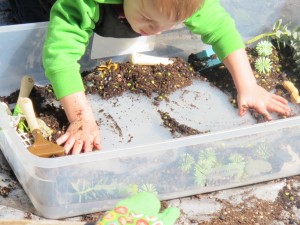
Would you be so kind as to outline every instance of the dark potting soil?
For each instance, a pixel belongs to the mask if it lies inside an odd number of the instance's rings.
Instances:
[[[181,88],[191,85],[194,79],[202,79],[198,72],[193,69],[189,63],[179,58],[173,58],[174,63],[171,65],[157,65],[153,66],[135,65],[128,62],[122,63],[115,63],[107,61],[98,66],[91,71],[86,71],[82,73],[83,81],[85,86],[86,94],[99,95],[104,99],[107,99],[121,95],[127,91],[137,94],[145,95],[153,100],[153,104],[158,105],[160,101],[168,101],[168,95],[173,92]],[[37,117],[41,118],[53,131],[50,141],[54,141],[64,133],[68,127],[69,123],[62,107],[55,104],[56,100],[51,85],[44,86],[35,86],[29,96],[32,101]],[[179,124],[176,119],[168,117],[166,121],[166,113],[165,120],[162,116],[162,125],[169,129],[172,133],[176,132],[178,137],[179,134],[183,136],[204,133],[183,124]],[[0,100],[10,104],[15,103],[18,99],[19,89],[8,96],[0,97]],[[110,115],[106,114],[108,120]],[[123,131],[115,131],[119,133]]]
[[[255,62],[258,56],[258,55],[254,48],[247,48],[247,54],[255,77],[258,84],[264,88],[269,91],[273,91],[277,94],[289,100],[290,96],[288,92],[284,89],[282,83],[286,80],[292,81],[296,87],[300,87],[300,81],[297,75],[294,70],[295,66],[295,62],[292,58],[292,53],[290,48],[281,46],[278,48],[273,48],[272,54],[269,57],[273,65],[270,73],[260,74],[255,70]],[[209,81],[210,83],[229,95],[231,104],[235,107],[237,107],[237,91],[234,84],[233,80],[228,70],[222,65],[209,68],[206,68],[206,61],[210,59],[210,58],[198,58],[196,54],[190,54],[188,61],[195,70],[196,71],[201,71],[200,75]],[[266,119],[255,111],[251,109],[249,109],[253,117],[259,122],[266,122]],[[277,43],[273,43],[275,47],[277,46]],[[214,54],[211,58],[214,58]],[[294,116],[293,112],[291,116]]]
[[[153,100],[153,104],[158,105],[162,101],[168,101],[168,95],[177,90],[192,84],[193,80],[200,79],[209,82],[227,94],[233,107],[237,107],[237,92],[230,74],[228,70],[222,65],[204,69],[208,58],[199,59],[196,54],[191,54],[187,61],[180,58],[173,58],[174,63],[170,65],[158,65],[152,66],[138,65],[134,65],[128,62],[122,63],[117,63],[110,61],[105,62],[90,71],[86,71],[82,73],[83,81],[85,86],[86,94],[98,95],[105,99],[109,99],[113,97],[120,96],[127,91],[137,94],[145,95]],[[289,93],[282,86],[283,80],[291,80],[296,85],[300,85],[299,81],[292,71],[294,64],[290,52],[288,48],[283,48],[279,51],[274,48],[270,58],[274,67],[269,74],[259,74],[255,71],[254,66],[255,60],[258,56],[254,48],[248,48],[247,53],[257,81],[259,85],[270,91],[275,89],[275,93],[289,99]],[[32,101],[37,115],[54,131],[51,137],[51,141],[55,142],[56,139],[64,133],[68,127],[69,123],[62,107],[54,103],[56,100],[51,85],[41,87],[36,85],[30,95]],[[171,118],[167,112],[158,111],[162,120],[162,126],[166,127],[171,132],[174,137],[191,135],[205,133],[210,131],[201,131],[177,122],[175,118]],[[16,103],[19,91],[15,91],[8,96],[0,97],[0,100],[9,104]],[[263,116],[250,109],[251,113],[258,122],[262,122],[266,121]],[[106,117],[111,117],[108,113]],[[123,132],[118,129],[118,133]]]

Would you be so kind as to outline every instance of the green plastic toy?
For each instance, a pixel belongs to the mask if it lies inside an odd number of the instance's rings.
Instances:
[[[165,209],[161,214],[160,211],[161,205],[159,200],[155,194],[147,192],[141,192],[132,196],[120,201],[113,210],[109,211],[101,218],[96,222],[96,225],[173,225],[180,216],[180,212],[178,208],[172,207]]]

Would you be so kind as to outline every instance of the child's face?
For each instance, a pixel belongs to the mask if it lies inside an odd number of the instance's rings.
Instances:
[[[175,20],[167,16],[160,13],[158,9],[156,9],[152,1],[153,0],[124,0],[123,5],[124,3],[124,11],[126,18],[134,31],[142,35],[151,35],[158,34],[173,27],[174,25],[179,24]]]

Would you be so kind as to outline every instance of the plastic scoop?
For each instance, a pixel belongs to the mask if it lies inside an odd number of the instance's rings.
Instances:
[[[19,105],[25,117],[35,141],[34,142],[28,149],[31,153],[40,157],[48,158],[54,156],[62,156],[66,153],[63,147],[46,140],[43,136],[38,124],[33,107],[31,100],[28,98],[24,98],[20,97]]]

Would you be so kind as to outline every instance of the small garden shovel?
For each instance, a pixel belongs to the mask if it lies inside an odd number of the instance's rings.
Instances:
[[[34,142],[28,149],[31,153],[40,157],[48,158],[54,156],[62,156],[66,153],[63,147],[53,143],[45,139],[44,138],[38,124],[33,107],[31,100],[28,98],[24,98],[20,97],[19,105],[25,117],[35,141]]]

